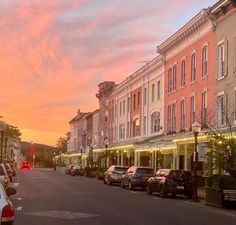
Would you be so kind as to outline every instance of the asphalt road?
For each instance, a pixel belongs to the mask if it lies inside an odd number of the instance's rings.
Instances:
[[[56,172],[44,169],[34,169],[30,170],[18,170],[13,184],[17,189],[17,194],[11,197],[16,210],[15,225],[111,225],[236,225],[236,216],[224,210],[212,207],[208,207],[201,203],[194,203],[183,197],[162,199],[158,195],[150,196],[144,192],[137,190],[134,191],[124,190],[117,186],[107,186],[101,181],[84,177],[74,177],[67,175],[56,174]]]

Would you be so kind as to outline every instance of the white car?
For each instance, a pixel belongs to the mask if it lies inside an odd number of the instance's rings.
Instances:
[[[1,225],[13,225],[14,221],[14,209],[13,205],[10,200],[8,196],[16,194],[16,189],[11,187],[7,187],[6,190],[4,188],[1,182],[0,183],[0,211]]]
[[[2,163],[0,163],[0,180],[4,187],[5,188],[9,187],[10,185],[10,180],[8,175],[4,164]]]

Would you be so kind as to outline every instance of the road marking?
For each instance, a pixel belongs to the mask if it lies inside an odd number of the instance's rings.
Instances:
[[[13,182],[13,187],[18,187],[19,186],[19,182],[15,182],[14,184]]]
[[[21,201],[23,199],[21,198],[17,198],[17,200]]]
[[[73,219],[88,218],[100,216],[100,215],[88,213],[73,212],[65,211],[58,211],[53,210],[49,211],[42,211],[29,213],[25,213],[28,215],[39,216],[50,217],[64,219],[69,219],[67,220]]]
[[[120,187],[113,186],[112,188],[115,189],[119,189]]]
[[[153,197],[154,200],[159,200],[159,198],[157,197]]]
[[[15,209],[18,211],[22,211],[22,206],[20,206]]]
[[[133,194],[137,193],[138,192],[132,191],[129,192]]]

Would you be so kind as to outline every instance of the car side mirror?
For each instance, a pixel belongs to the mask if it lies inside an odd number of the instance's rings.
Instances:
[[[16,189],[12,187],[8,187],[6,190],[7,197],[8,196],[15,195],[17,193]]]

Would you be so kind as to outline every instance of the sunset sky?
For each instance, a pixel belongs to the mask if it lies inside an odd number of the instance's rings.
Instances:
[[[98,102],[95,96],[98,84],[106,80],[112,80],[118,83],[144,65],[143,61],[150,60],[156,56],[156,47],[170,35],[178,29],[203,8],[210,6],[217,0],[44,0],[0,0],[0,114],[7,123],[19,127],[22,133],[22,140],[54,145],[59,137],[64,135],[69,130],[68,121],[74,117],[78,109],[82,111],[94,111],[98,106]]]

